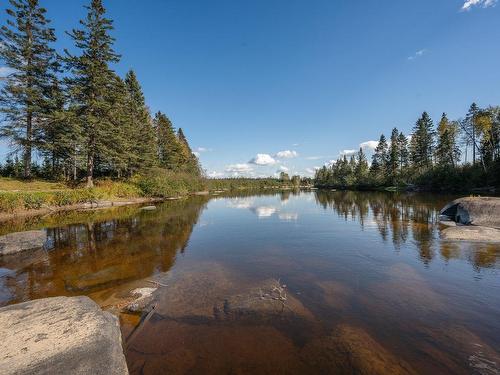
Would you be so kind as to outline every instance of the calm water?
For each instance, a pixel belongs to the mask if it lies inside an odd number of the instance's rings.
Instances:
[[[0,259],[0,303],[4,305],[43,297],[61,295],[88,295],[106,308],[118,305],[134,287],[153,287],[152,279],[160,282],[152,311],[141,316],[121,314],[122,329],[130,372],[134,374],[181,373],[347,373],[500,374],[500,245],[444,242],[440,240],[439,209],[453,197],[381,193],[332,192],[285,192],[279,194],[201,197],[161,204],[156,211],[142,211],[135,207],[64,215],[5,223],[0,232],[47,227],[47,250]]]

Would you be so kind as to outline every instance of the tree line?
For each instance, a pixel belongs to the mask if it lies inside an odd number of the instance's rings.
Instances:
[[[317,170],[315,176],[315,184],[324,187],[351,187],[365,188],[385,186],[401,186],[413,184],[435,190],[463,190],[491,185],[500,186],[500,107],[479,108],[474,102],[464,118],[457,120],[450,120],[444,112],[436,127],[426,111],[416,122],[409,137],[394,127],[388,140],[382,133],[369,165],[363,148],[349,158],[345,155],[334,162]]]
[[[111,35],[114,23],[107,15],[101,0],[92,0],[86,8],[87,16],[79,22],[79,27],[65,33],[73,40],[75,53],[65,50],[59,53],[52,47],[56,41],[56,34],[38,0],[9,0],[10,6],[6,11],[8,16],[7,23],[0,28],[0,57],[10,72],[0,80],[0,137],[8,139],[13,150],[1,170],[3,175],[30,178],[36,175],[58,179],[78,180],[84,177],[88,186],[92,188],[94,176],[128,177],[148,168],[157,167],[197,175],[201,174],[199,161],[192,151],[182,129],[176,130],[168,117],[160,111],[152,116],[147,106],[141,86],[133,70],[129,71],[123,79],[110,68],[121,60],[113,47],[115,40]],[[41,155],[42,165],[34,162],[33,154]]]

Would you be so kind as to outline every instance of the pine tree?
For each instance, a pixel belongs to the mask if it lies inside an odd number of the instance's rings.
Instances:
[[[477,117],[479,113],[479,108],[476,103],[472,103],[466,116],[465,120],[461,123],[464,136],[465,140],[466,148],[470,145],[472,146],[472,164],[475,165],[476,159],[476,150],[479,150],[479,146],[477,134]]]
[[[457,124],[448,120],[446,113],[443,113],[437,129],[438,135],[438,143],[436,149],[436,160],[439,165],[444,166],[450,166],[454,167],[460,158],[460,150],[457,144],[458,128]]]
[[[388,146],[387,141],[385,135],[381,134],[377,147],[375,148],[375,152],[372,158],[371,172],[376,179],[383,181],[387,175],[388,157]]]
[[[129,173],[131,175],[139,170],[152,167],[156,163],[155,144],[155,134],[150,114],[145,102],[144,94],[134,71],[130,69],[125,78],[125,83],[129,97],[129,108],[128,108],[131,124],[129,138],[132,142],[132,146],[130,152],[132,156],[130,160]]]
[[[67,81],[72,101],[71,106],[80,124],[84,141],[84,148],[86,159],[86,178],[88,187],[93,187],[94,168],[99,154],[106,154],[108,146],[115,143],[109,137],[114,135],[107,130],[113,127],[110,117],[113,102],[115,82],[114,74],[108,65],[119,61],[119,57],[112,48],[114,40],[109,33],[113,28],[111,20],[105,17],[105,9],[102,4],[101,0],[92,0],[91,5],[86,7],[88,11],[87,17],[80,21],[82,28],[68,33],[81,53],[79,56],[72,55],[66,50],[65,62],[73,75]]]
[[[360,148],[356,156],[356,160],[355,175],[356,181],[358,184],[363,182],[366,178],[368,174],[369,168],[367,159],[362,148]]]
[[[417,121],[415,125],[410,145],[410,154],[413,165],[418,171],[425,171],[432,167],[434,150],[434,133],[432,121],[427,112],[423,112],[422,116]]]
[[[392,129],[391,137],[389,150],[388,167],[388,171],[387,171],[392,182],[395,183],[399,173],[400,166],[401,152],[401,148],[399,142],[399,132],[397,128]]]
[[[56,39],[54,30],[48,26],[50,22],[45,16],[46,10],[39,6],[38,0],[9,0],[12,9],[7,9],[7,13],[11,18],[7,20],[7,25],[0,28],[0,57],[12,71],[7,77],[0,91],[0,112],[5,115],[4,124],[0,132],[0,136],[8,138],[19,148],[23,151],[23,173],[25,178],[31,177],[32,151],[36,147],[41,126],[46,120],[50,108],[49,85],[57,69],[57,63],[54,49],[50,46]]]
[[[407,138],[401,131],[398,137],[398,142],[400,154],[400,161],[399,159],[400,166],[400,170],[403,171],[408,167],[409,163],[409,159],[408,140]]]
[[[129,173],[131,166],[137,164],[137,160],[140,156],[135,153],[135,144],[139,142],[139,137],[134,125],[134,119],[133,114],[130,109],[131,103],[129,93],[125,82],[118,75],[114,74],[112,83],[113,87],[113,95],[106,98],[111,106],[108,115],[109,124],[101,133],[102,138],[98,155],[97,156],[101,164],[95,166],[101,174],[114,174],[119,178]]]
[[[154,123],[157,134],[158,146],[158,151],[159,165],[164,168],[175,171],[180,170],[182,155],[181,157],[182,150],[175,131],[171,122],[167,116],[160,112],[155,115]]]
[[[53,77],[50,87],[51,107],[47,119],[43,124],[41,128],[41,135],[39,145],[42,154],[46,160],[51,161],[44,167],[50,167],[50,177],[55,178],[65,173],[65,165],[71,163],[75,144],[78,142],[79,136],[78,128],[76,127],[77,123],[70,118],[70,113],[66,108],[66,99],[60,83],[57,77]]]
[[[197,157],[193,153],[185,136],[181,128],[179,128],[177,134],[178,139],[180,144],[181,152],[181,158],[180,162],[183,170],[191,174],[197,175],[201,174],[199,162]]]

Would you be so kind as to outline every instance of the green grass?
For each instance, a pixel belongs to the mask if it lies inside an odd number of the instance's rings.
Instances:
[[[0,212],[14,213],[18,211],[38,209],[50,207],[59,207],[105,200],[117,201],[143,197],[155,197],[162,198],[183,196],[204,189],[204,183],[201,178],[183,173],[176,173],[158,169],[154,169],[137,176],[128,181],[116,181],[108,179],[96,180],[94,189],[81,187],[72,188],[60,183],[51,182],[40,180],[25,181],[7,178],[0,178]]]
[[[11,178],[4,177],[0,177],[0,191],[46,191],[63,190],[68,188],[65,184],[56,182],[45,181],[41,180],[23,180]]]

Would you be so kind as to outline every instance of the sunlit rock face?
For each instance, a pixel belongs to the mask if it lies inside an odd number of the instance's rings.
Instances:
[[[489,242],[500,243],[500,198],[490,197],[467,197],[455,200],[448,204],[441,211],[441,222],[445,225],[450,227],[443,230],[441,235],[443,240],[458,241],[485,242]],[[456,223],[456,226],[451,225],[448,223]]]
[[[118,319],[110,313],[103,312],[96,303],[87,297],[57,297],[37,300],[0,308],[0,334],[2,338],[0,345],[0,373],[5,374],[101,374],[123,375],[128,373],[123,351]]]
[[[500,229],[500,198],[492,197],[467,197],[455,200],[443,208],[440,213],[458,223],[466,225],[472,224],[472,225],[488,227]]]

